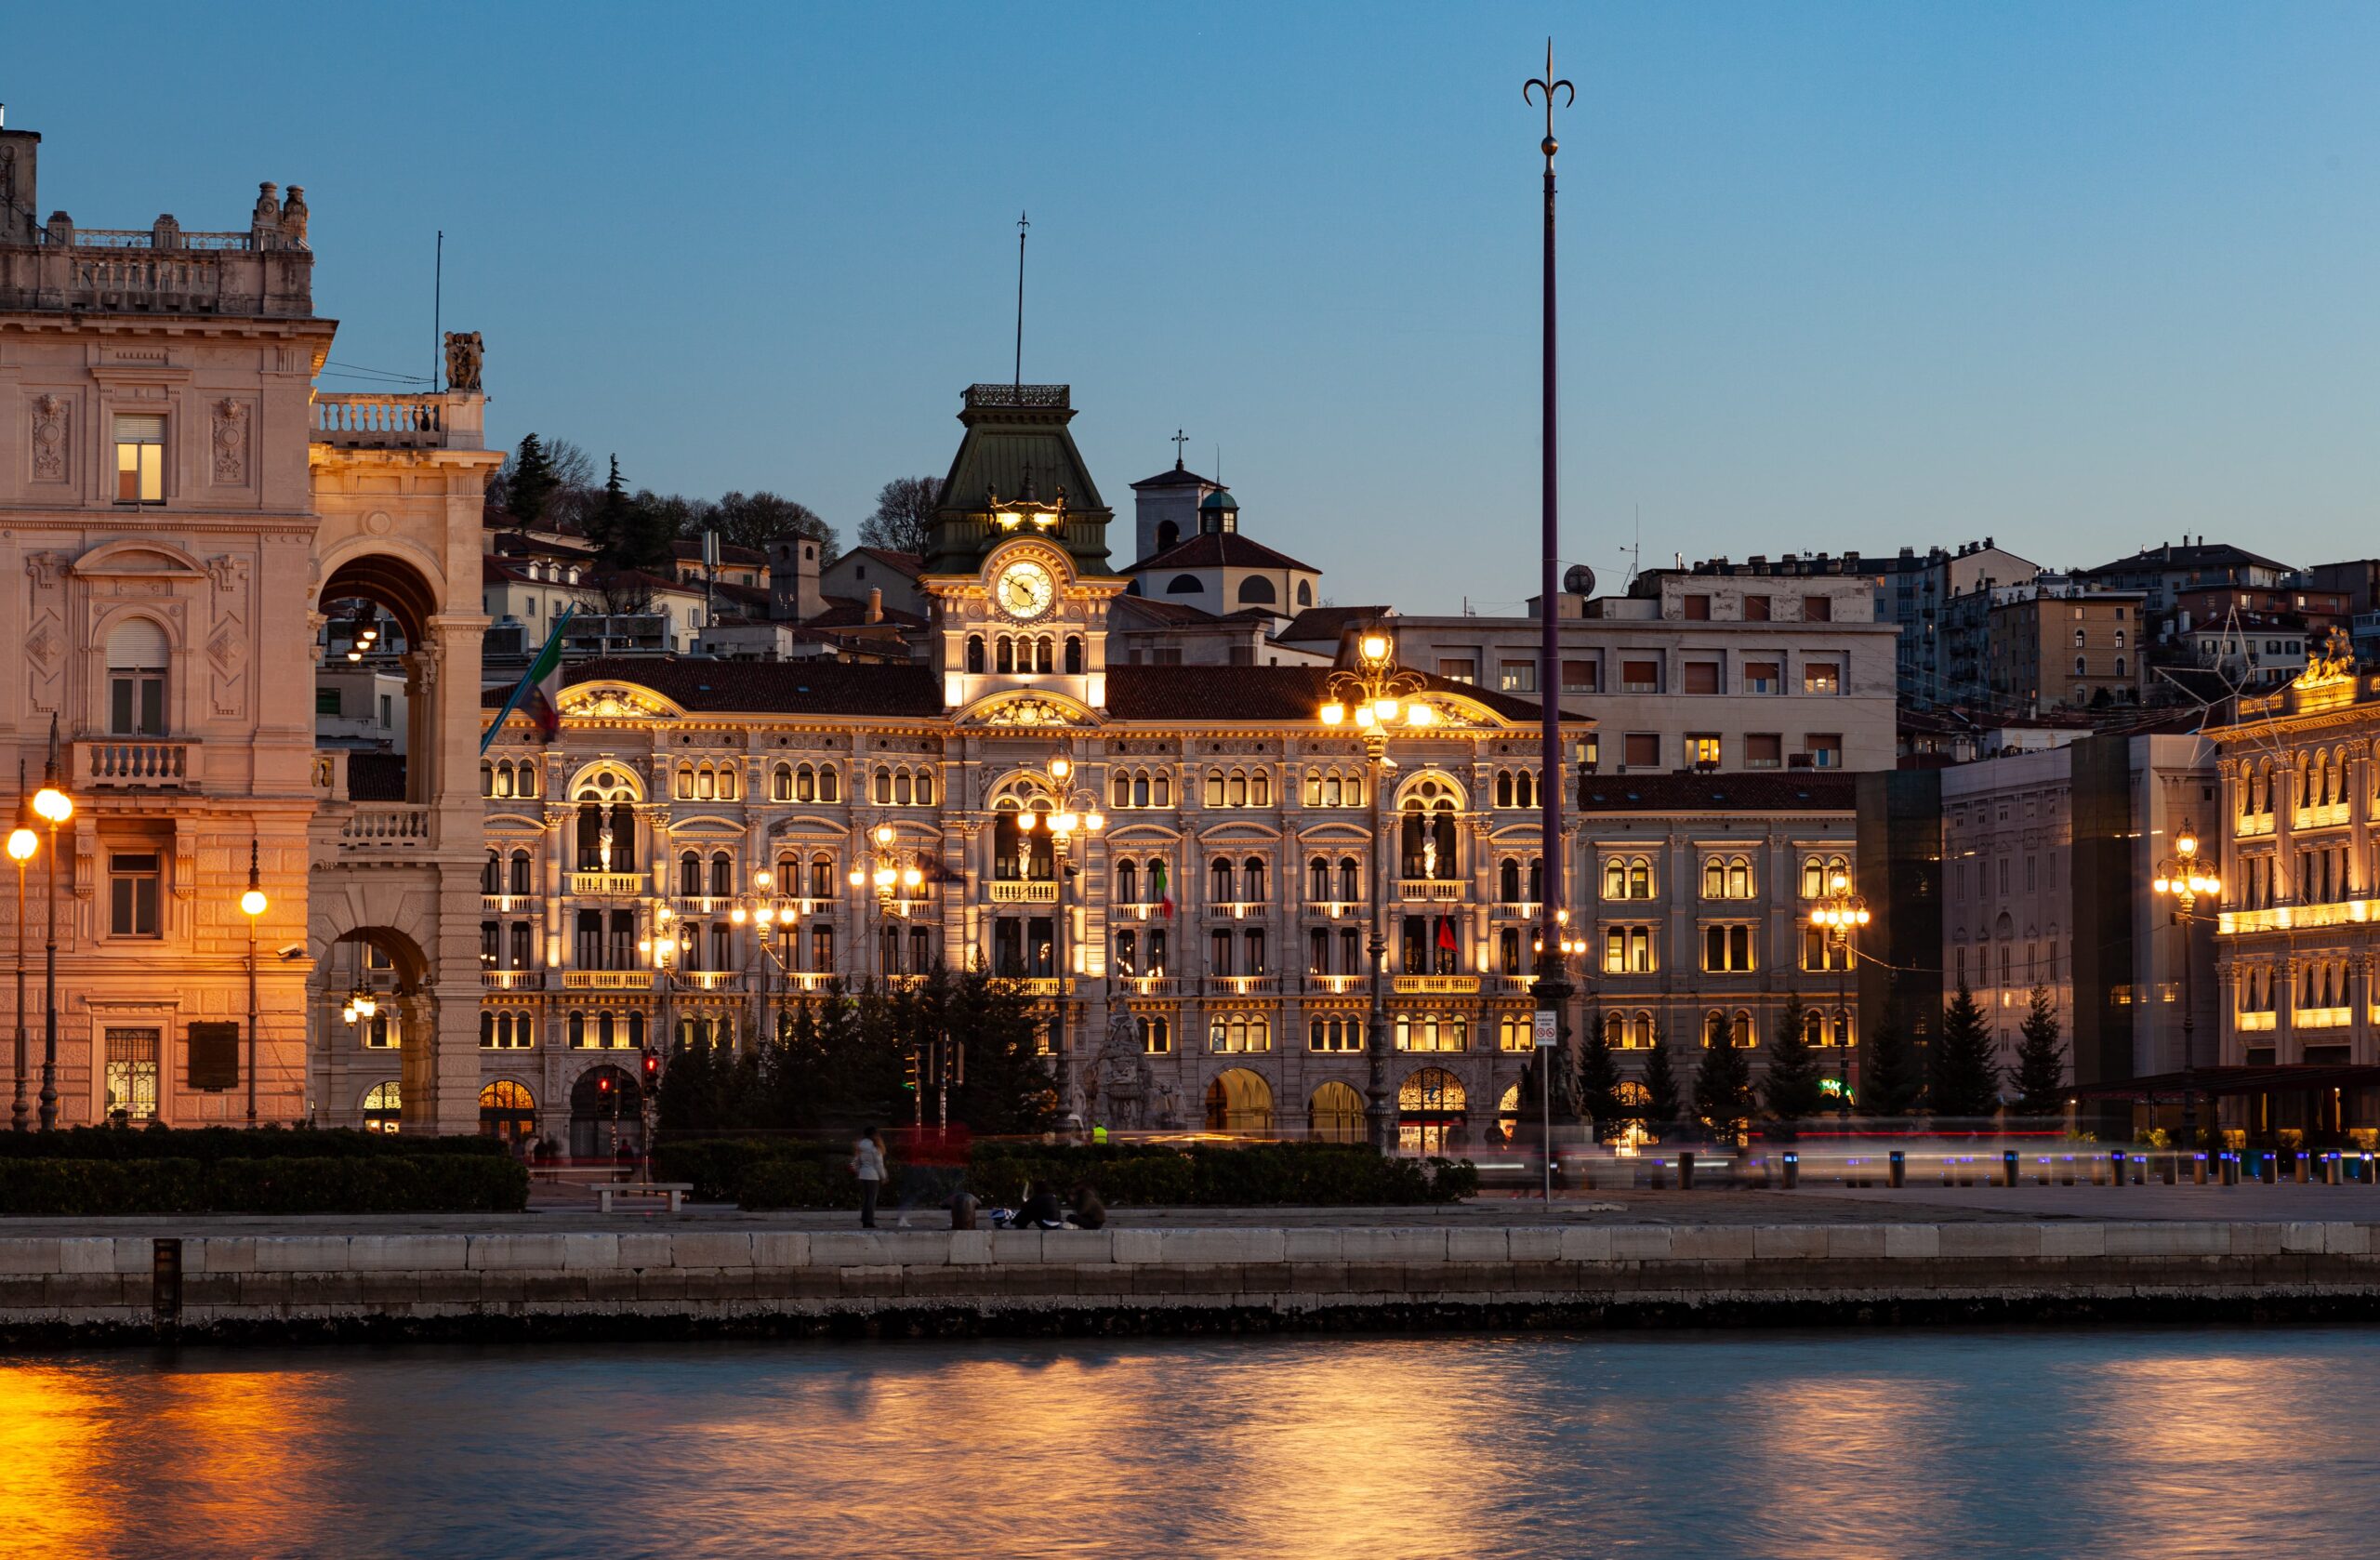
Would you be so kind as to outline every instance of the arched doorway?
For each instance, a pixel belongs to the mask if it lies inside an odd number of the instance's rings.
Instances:
[[[364,1094],[359,1106],[364,1131],[393,1134],[399,1130],[402,1115],[402,1087],[399,1081],[391,1079],[374,1085]]]
[[[534,1098],[527,1087],[511,1079],[497,1079],[485,1085],[480,1092],[480,1114],[481,1132],[512,1142],[533,1140],[536,1132],[536,1116]]]
[[[1273,1097],[1271,1088],[1261,1076],[1246,1068],[1232,1068],[1218,1075],[1210,1085],[1205,1097],[1205,1121],[1207,1130],[1249,1135],[1269,1135],[1273,1130]]]
[[[1324,1083],[1311,1096],[1308,1111],[1308,1133],[1316,1141],[1351,1144],[1363,1143],[1366,1138],[1365,1101],[1352,1086],[1336,1080]]]
[[[1408,1076],[1398,1091],[1399,1145],[1406,1153],[1440,1154],[1461,1148],[1468,1097],[1460,1080],[1443,1068],[1422,1068]]]
[[[582,1073],[572,1089],[569,1153],[574,1158],[591,1159],[641,1155],[642,1145],[641,1091],[636,1079],[625,1070],[606,1064],[594,1066]]]

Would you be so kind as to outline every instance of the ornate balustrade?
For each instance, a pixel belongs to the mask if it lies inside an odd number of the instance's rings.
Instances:
[[[350,448],[416,448],[478,447],[478,438],[463,439],[456,435],[478,433],[478,428],[462,426],[469,419],[457,414],[477,413],[479,398],[456,394],[392,394],[375,392],[320,392],[313,399],[312,442]]]
[[[987,885],[989,902],[996,904],[1055,904],[1057,897],[1058,886],[1055,880],[1028,879],[996,879]]]
[[[429,850],[433,842],[432,812],[429,807],[404,804],[357,804],[340,826],[339,850],[355,853],[390,853]]]
[[[84,739],[74,743],[70,770],[81,785],[94,787],[195,789],[199,780],[198,744],[176,740],[126,738]]]
[[[1407,903],[1460,903],[1469,884],[1461,879],[1405,879],[1399,881],[1399,898]]]

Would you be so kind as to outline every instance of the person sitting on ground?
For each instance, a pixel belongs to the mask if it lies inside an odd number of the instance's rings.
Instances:
[[[1078,1228],[1091,1230],[1103,1228],[1107,1219],[1107,1211],[1094,1188],[1085,1183],[1077,1185],[1072,1194],[1074,1210],[1071,1217],[1073,1224]]]
[[[1065,1228],[1065,1220],[1054,1191],[1041,1183],[1027,1183],[1025,1198],[1017,1210],[1014,1221],[1015,1227],[1049,1230]]]

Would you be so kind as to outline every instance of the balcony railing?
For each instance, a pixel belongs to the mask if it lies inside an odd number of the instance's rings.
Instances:
[[[678,972],[678,978],[689,988],[701,991],[721,991],[741,989],[745,983],[745,972],[736,971],[718,972],[706,971],[681,972]]]
[[[1514,920],[1531,921],[1537,919],[1541,908],[1540,903],[1522,901],[1497,901],[1491,908],[1491,919],[1498,920]]]
[[[565,989],[637,991],[651,989],[652,974],[647,971],[570,970],[563,972],[562,985]]]
[[[482,970],[483,986],[487,989],[512,991],[543,989],[544,970]]]
[[[486,894],[483,893],[483,910],[496,913],[535,915],[541,913],[543,906],[542,896],[531,894]]]
[[[1236,901],[1232,902],[1209,902],[1204,908],[1205,919],[1209,920],[1225,920],[1261,919],[1267,913],[1268,906],[1263,902]]]
[[[2352,805],[2345,800],[2325,804],[2297,807],[2293,813],[2293,829],[2305,829],[2346,825],[2351,821]]]
[[[1142,998],[1170,998],[1178,995],[1182,983],[1176,978],[1159,975],[1144,976],[1117,975],[1113,981],[1114,989],[1120,995]]]
[[[199,781],[197,744],[177,740],[109,738],[77,741],[73,764],[80,782],[87,787],[116,788],[194,788]]]
[[[1393,977],[1393,990],[1399,995],[1462,995],[1476,994],[1480,986],[1480,976],[1455,974],[1448,975],[1400,974]]]
[[[570,891],[574,895],[586,896],[635,897],[642,894],[645,876],[641,872],[575,871],[570,876]]]
[[[1058,887],[1056,880],[1023,879],[995,879],[989,885],[988,900],[995,904],[1054,904],[1057,898]]]
[[[1462,899],[1467,884],[1461,879],[1405,879],[1399,881],[1399,898],[1408,903],[1456,903]]]
[[[1317,900],[1310,899],[1304,902],[1304,912],[1310,916],[1317,916],[1334,919],[1353,918],[1360,914],[1363,908],[1361,902],[1350,900]]]
[[[357,804],[340,827],[339,849],[358,853],[389,853],[428,850],[432,842],[431,810],[426,806],[375,804]]]
[[[339,448],[366,449],[477,448],[483,445],[483,398],[469,393],[412,394],[320,392],[314,397],[311,442]]]
[[[1363,993],[1368,989],[1369,975],[1366,974],[1308,974],[1304,979],[1304,990],[1310,994],[1331,995],[1347,995]]]
[[[1212,997],[1244,998],[1278,996],[1280,989],[1280,977],[1274,974],[1256,975],[1210,975],[1205,979],[1206,995]]]

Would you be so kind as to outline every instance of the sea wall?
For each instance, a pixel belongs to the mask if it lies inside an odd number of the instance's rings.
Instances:
[[[681,1336],[706,1333],[903,1335],[1981,1321],[2380,1316],[2380,1244],[2370,1223],[2068,1222],[1835,1225],[1237,1228],[1038,1232],[658,1230],[628,1233],[210,1236],[198,1220],[182,1237],[0,1237],[0,1343],[391,1337]]]

